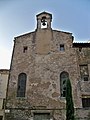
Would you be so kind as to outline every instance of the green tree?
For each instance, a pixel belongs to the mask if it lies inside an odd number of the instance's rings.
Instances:
[[[70,80],[68,79],[66,83],[66,120],[75,120],[74,117],[74,106],[72,96],[72,89]]]

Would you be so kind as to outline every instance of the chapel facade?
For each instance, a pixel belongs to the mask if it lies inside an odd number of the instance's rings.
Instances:
[[[37,26],[35,30],[35,31],[15,37],[13,50],[10,69],[9,79],[8,84],[6,104],[6,108],[4,108],[10,111],[6,114],[6,120],[65,120],[66,106],[66,102],[65,98],[66,92],[66,82],[68,78],[70,79],[72,87],[72,92],[74,104],[75,112],[75,117],[79,120],[89,120],[90,116],[90,43],[75,43],[73,42],[74,38],[71,33],[57,30],[53,30],[51,26],[52,20],[52,14],[45,12],[43,12],[37,15],[36,14],[37,22]]]

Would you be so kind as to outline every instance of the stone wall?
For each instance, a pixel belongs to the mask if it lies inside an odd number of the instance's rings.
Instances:
[[[34,113],[50,113],[51,120],[65,120],[65,110],[60,110],[62,109],[58,110],[59,109],[55,110],[54,108],[54,110],[52,109],[47,110],[49,109],[45,110],[47,109],[41,109],[43,110],[39,109],[33,110],[35,109],[31,110],[32,109],[26,110],[28,109],[24,110],[26,109],[22,110],[24,109],[20,110],[19,108],[19,110],[15,109],[12,109],[10,114],[6,114],[6,118],[7,116],[6,120],[13,120],[11,119],[16,120],[34,120]]]
[[[77,108],[75,114],[76,120],[90,120],[90,109],[81,108]]]
[[[50,116],[52,120],[65,120],[66,119],[65,116],[66,112],[65,109],[46,109],[42,108],[38,109],[34,108],[35,109],[11,109],[9,114],[8,112],[6,115],[6,120],[13,120],[11,119],[16,120],[33,120],[34,116],[34,113],[50,113]],[[75,109],[75,120],[90,120],[90,109],[86,109],[79,108]]]
[[[8,80],[9,70],[5,69],[0,69],[0,115],[2,118],[2,120],[4,120],[4,102],[6,98],[6,93]]]

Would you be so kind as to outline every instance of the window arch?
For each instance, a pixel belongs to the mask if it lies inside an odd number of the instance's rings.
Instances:
[[[27,76],[25,73],[20,73],[18,76],[18,80],[17,93],[17,97],[25,97],[26,88],[26,84]]]
[[[60,87],[61,97],[66,97],[66,82],[68,78],[69,80],[69,74],[68,73],[64,71],[64,73],[63,71],[60,75]]]

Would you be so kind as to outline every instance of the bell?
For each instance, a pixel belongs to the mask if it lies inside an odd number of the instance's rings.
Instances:
[[[43,20],[41,21],[43,26],[47,25],[46,24],[45,21],[46,23],[45,19],[41,19]]]
[[[47,24],[44,22],[42,22],[42,25],[45,26]]]

